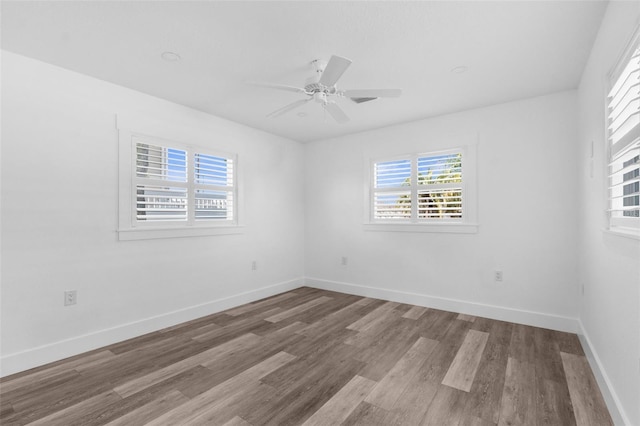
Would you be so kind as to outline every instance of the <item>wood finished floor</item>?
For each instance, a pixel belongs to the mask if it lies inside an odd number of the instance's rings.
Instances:
[[[5,425],[275,425],[444,425],[471,426],[504,425],[611,425],[611,419],[576,335],[409,305],[308,288],[302,288],[8,377],[0,382],[0,424]]]

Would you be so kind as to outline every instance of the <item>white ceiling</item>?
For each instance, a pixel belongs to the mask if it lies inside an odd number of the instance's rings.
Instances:
[[[159,1],[1,2],[2,48],[108,81],[298,141],[323,139],[471,108],[576,88],[606,7],[605,1],[430,1],[338,2],[316,1],[280,2]],[[341,89],[374,88],[402,88],[402,97],[356,104],[345,98],[337,100],[352,121],[339,125],[314,102],[278,118],[266,118],[268,113],[305,96],[300,94],[247,85],[246,81],[263,81],[299,86],[313,73],[308,63],[315,59],[328,59],[333,53],[354,61],[338,83]],[[160,55],[166,51],[179,53],[181,61],[165,62]],[[469,71],[458,74],[450,71],[463,64]]]

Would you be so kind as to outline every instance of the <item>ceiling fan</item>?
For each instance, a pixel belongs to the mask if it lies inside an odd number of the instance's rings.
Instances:
[[[329,61],[315,60],[310,63],[315,71],[314,75],[306,80],[305,87],[298,87],[279,84],[252,82],[250,84],[281,90],[289,91],[304,94],[307,98],[296,101],[270,113],[266,117],[278,117],[311,101],[321,104],[325,111],[339,123],[345,123],[349,121],[348,117],[335,101],[336,98],[343,97],[349,98],[356,103],[362,103],[384,97],[397,97],[401,95],[401,89],[371,89],[337,90],[336,83],[351,64],[351,60],[338,56],[333,55]]]

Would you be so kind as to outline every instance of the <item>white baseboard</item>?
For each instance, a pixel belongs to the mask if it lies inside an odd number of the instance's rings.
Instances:
[[[292,280],[264,287],[229,297],[211,301],[198,305],[156,316],[83,335],[3,356],[0,360],[0,378],[9,375],[105,346],[205,316],[274,295],[301,287],[305,281],[302,277]]]
[[[591,368],[597,381],[610,414],[615,425],[632,425],[614,389],[597,353],[594,348],[588,335],[585,330],[581,321],[579,321],[579,330],[577,333],[582,345]]]
[[[455,312],[538,327],[573,333],[579,332],[579,323],[577,319],[544,313],[476,303],[462,300],[445,298],[407,292],[365,286],[349,283],[339,282],[314,278],[305,278],[305,286],[334,291],[366,297],[370,297]]]

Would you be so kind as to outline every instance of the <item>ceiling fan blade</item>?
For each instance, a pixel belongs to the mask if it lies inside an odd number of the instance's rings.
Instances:
[[[309,99],[300,100],[287,105],[275,111],[274,111],[267,115],[267,117],[277,117],[284,114],[289,111],[299,107],[305,104],[311,100],[313,98],[309,98]]]
[[[325,86],[330,87],[334,86],[338,80],[350,65],[352,61],[348,59],[341,57],[333,55],[330,59],[325,68],[320,78],[319,83]]]
[[[299,93],[306,93],[305,89],[303,88],[280,84],[270,83],[256,82],[250,81],[245,83],[248,84],[261,87],[276,89]]]
[[[325,110],[339,123],[347,123],[350,119],[344,112],[335,102],[327,102],[324,106]]]
[[[402,89],[358,89],[354,90],[345,90],[340,92],[345,96],[352,98],[368,98],[391,97],[399,97],[402,93]]]
[[[377,97],[366,97],[362,98],[358,97],[351,97],[350,100],[358,104],[367,102],[378,99]]]

